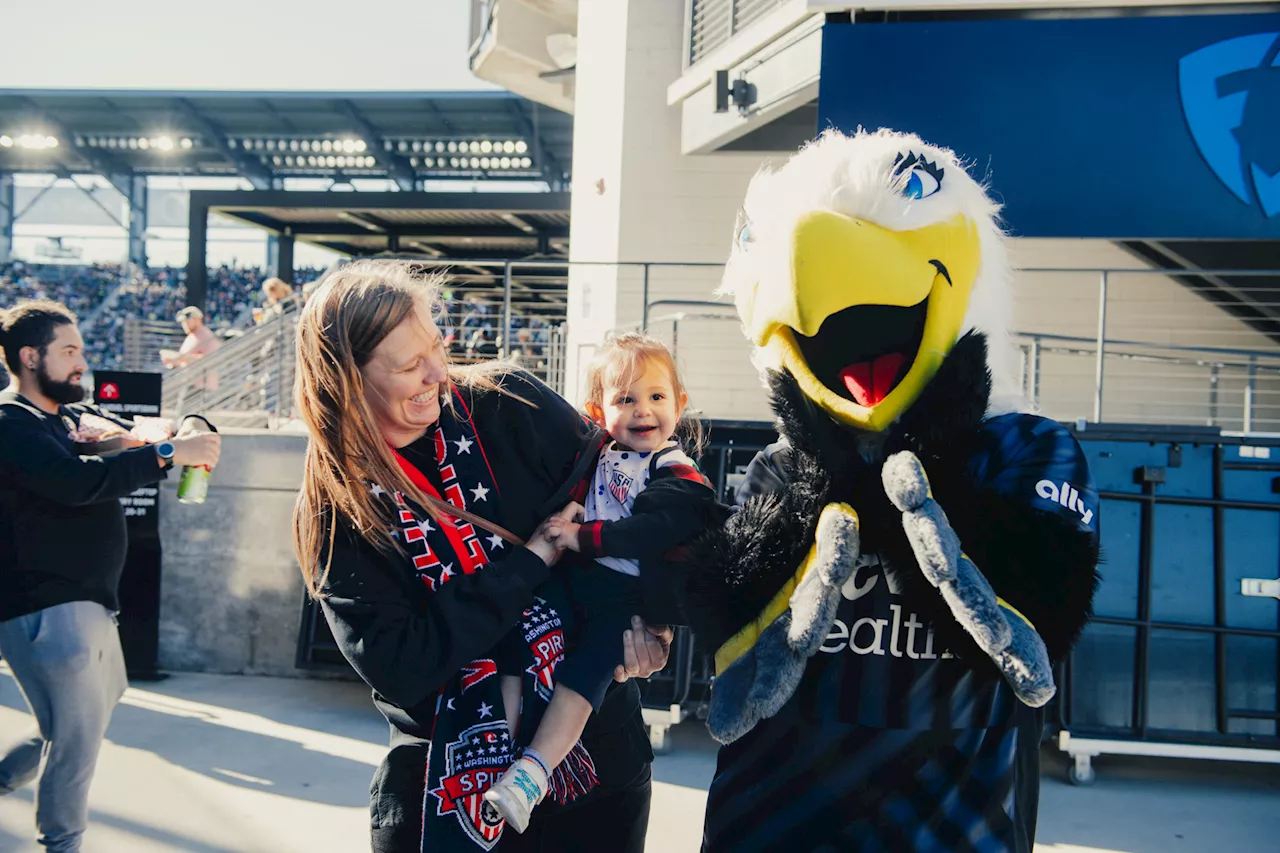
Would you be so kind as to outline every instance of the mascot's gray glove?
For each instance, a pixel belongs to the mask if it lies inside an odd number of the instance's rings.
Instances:
[[[708,716],[708,730],[720,743],[731,743],[749,731],[760,720],[775,715],[792,696],[804,673],[807,659],[816,652],[830,632],[841,597],[841,588],[851,574],[860,554],[858,516],[848,504],[829,504],[824,508],[816,528],[815,542],[801,566],[758,617],[723,645],[716,653],[716,675]]]
[[[886,495],[903,514],[903,526],[926,581],[938,589],[956,620],[995,663],[1019,699],[1030,707],[1042,707],[1056,692],[1052,669],[1044,642],[1024,616],[997,597],[987,580],[963,552],[959,540],[938,503],[932,498],[923,465],[911,452],[903,451],[889,458],[881,471]]]

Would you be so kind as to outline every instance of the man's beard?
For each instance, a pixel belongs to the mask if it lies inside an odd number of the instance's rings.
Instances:
[[[62,381],[54,380],[48,373],[43,359],[42,359],[36,364],[35,375],[40,393],[54,402],[63,405],[81,402],[85,395],[85,390],[77,378],[75,381],[67,380]]]

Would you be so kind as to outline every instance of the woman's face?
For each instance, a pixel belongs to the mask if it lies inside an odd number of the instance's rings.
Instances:
[[[373,412],[379,429],[387,441],[399,449],[415,441],[439,418],[442,386],[447,376],[443,340],[431,317],[428,305],[420,300],[414,312],[408,315],[375,349],[369,361],[362,370],[365,397]]]

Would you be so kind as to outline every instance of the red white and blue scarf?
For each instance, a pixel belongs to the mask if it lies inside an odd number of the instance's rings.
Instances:
[[[467,663],[438,693],[426,775],[421,842],[422,852],[491,850],[498,845],[505,823],[483,796],[514,760],[517,746],[505,720],[496,660],[482,657]],[[489,460],[461,395],[454,391],[431,432],[442,492],[409,461],[397,452],[398,462],[414,484],[426,494],[490,520],[496,520],[501,494]],[[475,573],[514,546],[459,519],[431,520],[425,512],[397,492],[393,496],[400,527],[394,533],[410,560],[415,576],[431,594],[458,575]],[[518,628],[523,636],[524,675],[521,741],[530,740],[552,695],[555,666],[564,659],[566,625],[560,614],[570,612],[568,601],[549,591],[524,612]],[[551,777],[549,798],[561,803],[572,801],[599,784],[592,759],[580,742]]]

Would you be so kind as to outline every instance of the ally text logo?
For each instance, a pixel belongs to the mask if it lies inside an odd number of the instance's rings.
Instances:
[[[1260,206],[1266,217],[1280,215],[1280,31],[1238,37],[1210,45],[1181,58],[1179,65],[1179,86],[1185,118],[1199,151],[1220,181],[1244,204]]]

